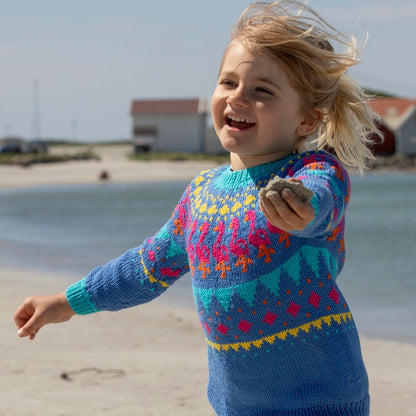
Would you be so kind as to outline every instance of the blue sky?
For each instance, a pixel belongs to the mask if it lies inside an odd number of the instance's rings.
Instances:
[[[130,104],[134,98],[168,98],[211,97],[221,56],[229,38],[229,31],[249,1],[241,0],[174,1],[104,0],[1,0],[0,35],[0,138],[7,134],[33,138],[35,134],[35,101],[40,103],[42,137],[73,139],[91,141],[129,138],[131,129]],[[416,38],[416,2],[412,0],[310,0],[309,5],[339,29],[353,33],[362,39],[367,31],[370,37],[362,55],[362,62],[350,72],[362,86],[383,90],[404,97],[416,98],[416,58],[414,42]]]

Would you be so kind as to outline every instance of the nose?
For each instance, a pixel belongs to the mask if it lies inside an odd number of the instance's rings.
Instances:
[[[245,89],[241,86],[237,87],[239,88],[234,89],[227,99],[227,102],[230,106],[241,107],[248,105],[248,98]]]

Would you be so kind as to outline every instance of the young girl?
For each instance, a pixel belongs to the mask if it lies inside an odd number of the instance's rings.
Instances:
[[[377,132],[360,88],[345,75],[347,69],[357,63],[354,45],[301,3],[279,1],[274,3],[255,3],[245,11],[236,26],[222,60],[216,88],[212,98],[212,112],[215,129],[222,144],[230,153],[231,166],[203,172],[188,186],[169,220],[157,234],[139,246],[93,271],[85,278],[58,295],[28,298],[16,312],[15,319],[19,335],[32,339],[44,324],[69,320],[72,315],[126,308],[150,301],[172,285],[182,274],[191,273],[196,306],[206,339],[209,362],[209,399],[217,415],[253,416],[258,415],[369,415],[368,379],[361,355],[358,336],[350,310],[335,281],[343,267],[345,258],[344,229],[345,212],[350,194],[349,176],[339,161],[363,169],[366,158],[372,156],[366,145],[368,132]],[[284,178],[314,192],[311,201],[304,200],[288,189],[260,200],[258,192],[276,177]],[[332,44],[351,48],[344,52],[336,51]]]

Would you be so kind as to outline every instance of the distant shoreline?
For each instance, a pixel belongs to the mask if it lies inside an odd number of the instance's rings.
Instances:
[[[98,157],[90,159],[73,160],[62,162],[33,164],[25,167],[17,165],[0,165],[0,189],[20,188],[47,185],[63,185],[92,184],[105,182],[120,183],[160,182],[183,180],[190,181],[203,170],[214,168],[221,165],[213,159],[191,160],[148,160],[142,161],[129,159],[132,149],[129,144],[117,145],[112,144],[93,146],[88,150]],[[416,173],[416,157],[395,155],[388,157],[379,157],[371,163],[370,168],[364,174],[376,174],[393,172]],[[76,154],[85,150],[85,145],[75,146],[51,146],[50,151],[54,156]],[[354,169],[348,169],[352,175],[358,172]]]
[[[370,162],[369,167],[370,168],[369,173],[374,172],[374,173],[383,172],[416,172],[416,156],[410,156],[399,154],[395,154],[390,156],[379,156],[374,160]]]
[[[203,170],[220,166],[213,160],[191,161],[168,161],[162,160],[140,161],[133,161],[128,158],[131,151],[131,145],[100,145],[90,150],[97,155],[99,159],[67,161],[68,162],[34,164],[26,167],[11,165],[0,165],[0,188],[4,189],[40,186],[45,185],[64,185],[91,184],[108,182],[119,183],[161,182],[183,180],[190,180]],[[79,146],[59,146],[50,150],[55,154],[72,154],[79,151]]]

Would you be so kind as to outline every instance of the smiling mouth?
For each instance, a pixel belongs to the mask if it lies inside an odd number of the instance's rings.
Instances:
[[[225,123],[230,127],[235,129],[242,130],[248,129],[255,126],[257,124],[255,123],[245,119],[241,119],[234,116],[226,116],[225,119]]]

